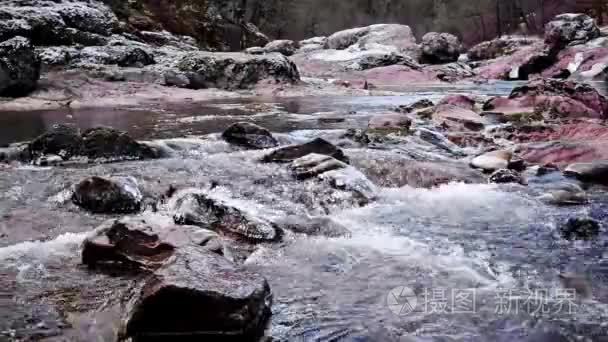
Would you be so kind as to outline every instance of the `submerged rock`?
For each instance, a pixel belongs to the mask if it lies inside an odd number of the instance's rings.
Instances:
[[[247,270],[237,268],[223,257],[216,254],[203,251],[196,247],[186,246],[175,251],[171,257],[131,294],[131,300],[126,304],[121,334],[123,338],[152,339],[161,336],[185,336],[194,340],[233,341],[255,341],[262,335],[269,316],[272,302],[272,294],[266,280],[260,275]]]
[[[252,149],[264,149],[278,146],[278,142],[268,130],[252,123],[244,122],[239,122],[232,125],[223,132],[222,137],[229,143]]]
[[[563,237],[568,240],[589,240],[594,238],[598,235],[600,230],[600,226],[598,222],[594,220],[587,218],[570,218],[567,222],[562,225],[559,229],[562,236]]]
[[[596,183],[604,184],[608,184],[608,162],[604,161],[596,161],[598,162],[584,163],[580,163],[572,164],[566,167],[564,174],[568,176],[572,176],[582,181]]]
[[[57,124],[52,126],[51,129],[30,142],[28,147],[31,155],[35,158],[50,154],[59,155],[64,159],[68,159],[74,156],[80,155],[82,150],[83,142],[79,129],[73,126]]]
[[[503,169],[508,169],[509,163],[512,158],[512,153],[508,151],[502,150],[488,152],[479,156],[475,158],[471,161],[471,166],[487,171],[493,171]]]
[[[596,24],[594,19],[585,14],[562,14],[557,16],[550,22],[546,25],[545,32],[545,42],[549,45],[555,48],[563,48],[569,45],[581,44],[600,36],[600,30]]]
[[[0,96],[16,97],[25,95],[34,90],[40,77],[41,62],[30,41],[22,37],[17,37],[1,43],[0,44]]]
[[[221,191],[201,191],[194,189],[180,191],[174,195],[169,206],[175,212],[174,219],[177,224],[195,225],[244,240],[246,242],[259,242],[276,241],[280,239],[282,232],[275,224],[262,217],[255,212],[243,206],[243,202],[232,198],[227,194]]]
[[[284,56],[280,54],[252,55],[241,53],[225,53],[193,52],[184,56],[178,64],[178,69],[188,77],[189,81],[188,87],[195,89],[211,88],[234,89],[248,88],[263,80],[269,79],[278,82],[293,83],[299,81],[300,77],[296,65]]]
[[[506,169],[500,169],[491,174],[489,178],[489,183],[515,183],[524,184],[525,182],[522,176],[517,172],[512,170]]]
[[[278,224],[285,229],[297,233],[312,236],[322,236],[332,238],[343,237],[347,237],[351,235],[351,232],[345,227],[331,218],[326,216],[306,217],[292,216],[284,219],[280,222]]]
[[[313,153],[311,153],[292,162],[291,166],[297,179],[306,179],[318,176],[323,173],[330,171],[347,168],[348,165],[330,156]]]
[[[160,217],[127,217],[119,220],[111,220],[104,223],[93,232],[83,243],[82,258],[83,264],[90,266],[108,262],[121,263],[125,266],[129,267],[133,266],[145,270],[153,270],[163,265],[166,260],[173,255],[176,249],[192,245],[216,252],[221,252],[221,244],[216,233],[198,227],[188,226],[177,226],[171,220]]]
[[[340,148],[321,138],[317,138],[307,143],[280,148],[263,157],[263,162],[278,162],[282,163],[291,162],[297,159],[312,153],[320,154],[330,156],[343,162],[348,162],[348,158]]]
[[[443,64],[457,61],[461,50],[461,44],[459,38],[449,33],[443,33],[431,32],[424,35],[421,42],[422,53],[421,60],[431,64]]]
[[[134,178],[130,177],[114,178],[104,178],[95,176],[90,178],[85,179],[75,186],[72,198],[73,203],[81,207],[94,213],[133,213],[139,211],[141,207],[143,197]]]
[[[149,146],[138,142],[131,137],[125,132],[105,127],[100,127],[87,130],[82,134],[83,144],[82,153],[86,156],[92,159],[106,158],[109,159],[121,158],[134,159],[140,159],[159,158],[158,153]]]

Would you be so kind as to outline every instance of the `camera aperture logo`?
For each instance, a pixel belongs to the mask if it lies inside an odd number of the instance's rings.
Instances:
[[[415,310],[418,303],[418,299],[416,294],[411,288],[404,286],[400,286],[393,289],[388,293],[387,298],[387,305],[389,309],[393,314],[401,316],[407,315],[411,313]]]

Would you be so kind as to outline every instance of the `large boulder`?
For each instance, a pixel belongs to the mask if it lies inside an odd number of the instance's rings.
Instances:
[[[330,156],[342,162],[348,162],[348,158],[340,148],[321,138],[318,138],[303,144],[283,147],[278,149],[263,157],[263,162],[291,162],[297,159],[312,153],[320,154]]]
[[[568,165],[564,171],[564,175],[572,176],[582,181],[598,183],[603,184],[608,184],[608,162],[604,161],[594,161],[596,162],[584,163],[577,163]]]
[[[502,36],[491,40],[480,43],[470,48],[467,54],[470,61],[477,61],[493,59],[504,56],[512,55],[513,54],[522,48],[538,43],[539,39],[534,37],[512,36]]]
[[[539,113],[546,117],[559,118],[572,118],[583,117],[604,118],[608,113],[608,100],[590,85],[577,83],[569,81],[551,80],[535,80],[514,89],[508,98],[497,97],[490,100],[484,106],[484,110],[508,114]]]
[[[513,156],[511,152],[503,150],[498,150],[485,153],[471,160],[470,165],[475,168],[481,169],[485,171],[494,171],[502,169],[507,169],[510,163]]]
[[[220,255],[204,251],[194,246],[186,246],[175,251],[165,264],[152,273],[150,277],[133,291],[125,308],[121,338],[148,337],[186,336],[192,340],[231,341],[257,341],[263,333],[270,314],[272,295],[267,281],[260,275],[247,270],[238,268]]]
[[[0,96],[7,96],[12,97],[25,95],[35,89],[40,76],[40,70],[41,64],[32,44],[28,39],[21,37],[16,37],[0,44]]]
[[[64,159],[68,159],[74,156],[80,155],[83,143],[82,138],[77,127],[58,124],[57,125],[53,125],[51,129],[30,142],[28,147],[31,155],[35,158],[51,154],[60,156]]]
[[[221,252],[221,244],[216,233],[211,231],[192,226],[177,226],[170,220],[159,216],[145,217],[136,217],[138,216],[106,221],[100,226],[84,241],[82,249],[82,263],[90,267],[108,263],[120,263],[127,267],[135,267],[142,270],[153,270],[163,265],[166,260],[173,255],[176,249],[191,245],[215,252]]]
[[[158,153],[154,149],[147,145],[140,143],[135,140],[125,132],[106,127],[100,127],[86,130],[82,135],[83,143],[82,154],[92,159],[141,159],[158,158]]]
[[[548,47],[542,41],[538,41],[528,46],[523,46],[511,54],[499,57],[493,60],[483,62],[476,70],[480,78],[488,80],[494,80],[498,79],[505,80],[526,80],[530,79],[532,75],[536,75],[541,73],[546,69],[553,65],[556,60],[556,52]]]
[[[75,186],[73,190],[72,201],[75,204],[94,213],[106,214],[113,213],[133,213],[141,210],[143,196],[140,191],[136,180],[131,177],[122,177],[104,178],[95,176],[83,180]]]
[[[299,74],[296,65],[284,56],[277,53],[262,55],[250,55],[242,53],[223,53],[195,52],[186,54],[178,64],[178,69],[186,75],[189,80],[188,87],[195,89],[208,88],[241,89],[250,87],[263,80],[268,79],[278,82],[293,83],[299,81]]]
[[[223,191],[205,191],[193,189],[185,189],[177,193],[171,198],[169,206],[175,212],[174,219],[177,224],[193,225],[212,230],[225,235],[231,236],[237,239],[254,243],[261,242],[276,241],[281,238],[282,231],[271,222],[264,218],[256,212],[245,206],[243,202],[236,200]]]
[[[554,49],[561,49],[569,45],[575,45],[585,43],[600,36],[600,32],[599,28],[596,24],[594,19],[587,15],[583,14],[563,14],[555,17],[553,21],[549,22],[546,26],[545,31],[545,42]]]
[[[459,57],[461,49],[461,44],[459,38],[449,33],[443,33],[431,32],[424,35],[421,42],[422,54],[420,59],[424,62],[432,64],[443,64],[457,61]]]
[[[299,47],[297,43],[291,40],[276,40],[269,43],[263,48],[266,53],[273,53],[275,52],[280,53],[286,56],[290,56],[296,53]]]
[[[232,125],[225,130],[222,135],[223,139],[232,144],[248,148],[257,149],[264,149],[278,146],[278,142],[268,130],[252,123],[244,122],[239,122]]]
[[[410,27],[405,25],[393,24],[377,24],[370,26],[350,29],[337,32],[327,38],[326,45],[328,49],[344,50],[352,46],[362,50],[368,50],[383,46],[393,47],[395,51],[410,52],[412,57],[417,56],[419,48],[416,44],[416,39]]]

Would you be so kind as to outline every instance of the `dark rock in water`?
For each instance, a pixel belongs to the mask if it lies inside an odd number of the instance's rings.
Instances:
[[[176,226],[171,220],[160,217],[128,217],[118,220],[111,220],[104,223],[93,232],[83,243],[82,258],[83,264],[90,266],[110,262],[117,262],[129,267],[133,266],[146,270],[153,270],[161,266],[174,252],[178,248],[190,245],[204,246],[204,249],[216,252],[221,251],[221,244],[216,233],[198,227],[188,226]]]
[[[423,36],[421,44],[422,52],[421,61],[432,64],[443,64],[457,61],[459,57],[461,49],[461,43],[457,36],[447,33],[429,32]]]
[[[525,183],[521,175],[514,170],[504,169],[500,169],[491,174],[489,178],[489,183],[516,183],[523,184]]]
[[[585,14],[562,14],[555,17],[554,20],[548,23],[545,29],[545,42],[550,46],[557,49],[563,48],[569,45],[583,44],[590,40],[600,37],[600,29],[596,24],[594,19]]]
[[[18,143],[20,144],[15,144],[4,148],[0,148],[0,162],[6,163],[14,161],[30,161],[32,158],[31,154],[29,150],[29,144]]]
[[[513,159],[509,162],[508,167],[508,169],[520,172],[522,172],[527,169],[527,164],[525,160],[523,159],[518,159]]]
[[[412,113],[418,110],[429,108],[434,106],[433,102],[427,99],[424,99],[417,101],[412,104],[408,105],[403,105],[398,107],[397,111],[404,113]]]
[[[327,155],[346,163],[348,163],[348,158],[341,149],[321,138],[317,138],[305,144],[289,146],[277,149],[264,157],[262,162],[279,162],[283,163],[287,162],[291,162],[297,159],[312,153]]]
[[[80,155],[83,143],[83,139],[80,135],[80,131],[75,127],[67,125],[54,125],[50,130],[33,140],[29,145],[29,151],[33,157],[39,157],[48,154],[53,154],[61,156],[63,159],[67,160],[73,156]]]
[[[203,192],[195,189],[186,189],[175,194],[169,205],[175,212],[174,221],[179,224],[195,225],[251,242],[278,241],[281,237],[281,230],[272,223],[242,206],[241,202],[235,200],[220,191]]]
[[[300,80],[299,72],[295,64],[286,57],[277,53],[262,55],[252,55],[241,53],[225,53],[193,52],[183,57],[178,64],[179,70],[185,73],[189,80],[188,88],[196,89],[211,88],[234,89],[241,89],[248,88],[263,80],[269,79],[278,82],[294,83]]]
[[[247,148],[260,149],[270,148],[278,146],[278,142],[267,129],[251,123],[245,122],[239,122],[232,125],[223,132],[222,137],[229,143],[245,147]]]
[[[194,340],[199,341],[256,341],[262,335],[269,317],[272,303],[272,295],[268,283],[261,275],[238,268],[219,255],[202,251],[195,247],[188,246],[177,250],[167,261],[165,265],[156,270],[148,280],[134,292],[125,309],[124,324],[121,330],[121,338],[131,337],[138,341]]]
[[[585,182],[589,182],[603,184],[608,184],[608,162],[604,161],[596,161],[598,162],[586,163],[578,163],[569,165],[564,171],[564,175],[575,177],[580,180]]]
[[[112,159],[116,158],[139,159],[158,158],[158,154],[155,150],[148,146],[140,143],[129,136],[126,132],[120,131],[111,128],[101,127],[91,129],[84,132],[82,136],[83,140],[83,154],[91,159],[106,158]]]
[[[21,37],[16,37],[7,41],[0,43],[0,96],[16,97],[25,95],[34,90],[40,77],[41,62],[32,45],[28,39]]]
[[[143,197],[139,189],[136,181],[132,178],[114,178],[108,179],[95,176],[90,178],[85,179],[75,186],[72,198],[73,203],[81,207],[94,213],[133,213],[140,210]]]
[[[296,233],[305,234],[311,236],[323,236],[331,238],[342,237],[347,237],[351,235],[351,232],[345,227],[331,218],[323,216],[311,217],[292,216],[284,219],[284,220],[278,224],[285,229]]]
[[[568,240],[589,240],[594,238],[598,235],[600,230],[600,226],[598,222],[594,220],[586,218],[570,218],[567,222],[560,226],[560,232],[563,237]]]
[[[358,129],[348,129],[347,131],[342,138],[345,138],[350,139],[360,144],[365,145],[371,143],[371,139],[369,135],[368,135],[366,131]]]

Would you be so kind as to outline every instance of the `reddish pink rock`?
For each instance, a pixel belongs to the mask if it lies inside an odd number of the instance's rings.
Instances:
[[[565,78],[569,77],[573,74],[578,74],[590,72],[597,65],[608,65],[608,48],[602,47],[597,47],[585,45],[580,45],[578,46],[571,47],[560,52],[557,57],[557,62],[552,66],[544,71],[543,70],[542,76],[548,78]],[[589,75],[593,77],[597,75]]]
[[[508,80],[514,79],[519,80],[525,80],[529,79],[531,75],[538,74],[551,65],[554,61],[547,48],[542,42],[537,42],[529,46],[524,47],[511,55],[501,57],[487,62],[477,69],[478,78],[489,80],[495,79]]]
[[[447,129],[452,131],[467,130],[482,130],[487,123],[486,120],[474,111],[451,104],[441,104],[436,107],[433,116],[433,120]]]
[[[384,114],[377,115],[371,118],[368,125],[368,129],[374,130],[387,131],[407,131],[411,127],[412,121],[409,117],[403,114],[395,113],[390,113]]]
[[[463,95],[450,95],[441,100],[438,104],[439,105],[452,105],[461,108],[473,111],[475,106],[476,101],[467,96]]]
[[[553,117],[566,118],[588,117],[595,118],[604,118],[608,112],[608,100],[592,87],[586,84],[580,84],[570,81],[548,80],[536,80],[525,85],[514,89],[508,98],[493,98],[484,105],[484,110],[509,114],[539,112]]]

